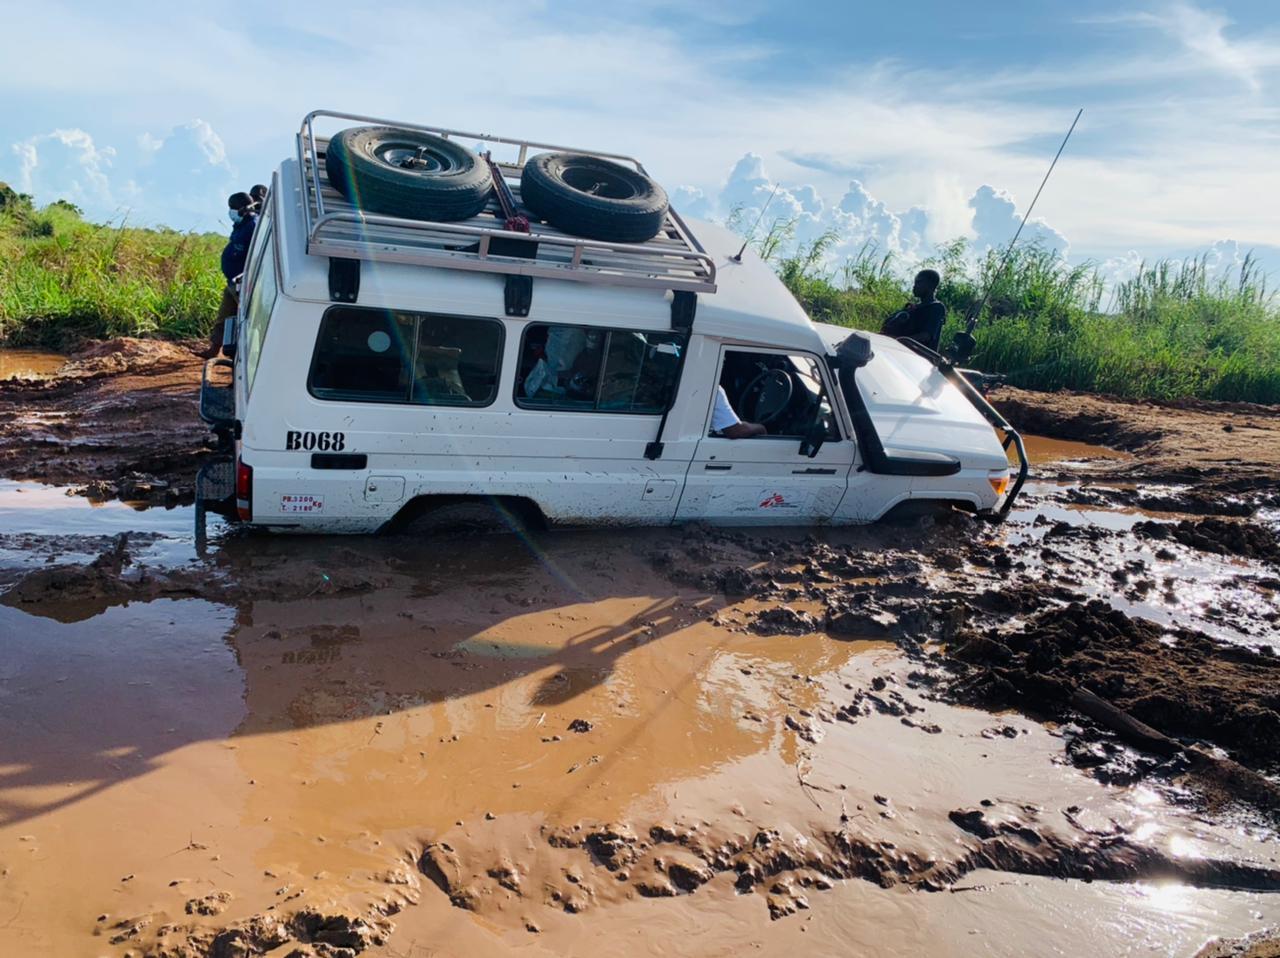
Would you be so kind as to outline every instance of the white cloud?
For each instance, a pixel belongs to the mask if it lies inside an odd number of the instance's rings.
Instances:
[[[1005,246],[1013,239],[1022,218],[1012,197],[1006,192],[984,184],[970,198],[969,205],[973,212],[972,231],[975,249],[980,252]],[[1036,245],[1064,256],[1068,253],[1067,239],[1062,233],[1050,226],[1039,217],[1028,221],[1019,238],[1021,245]]]
[[[751,236],[758,241],[774,223],[790,223],[794,233],[793,248],[809,243],[829,232],[836,238],[828,250],[827,262],[834,267],[869,245],[882,254],[892,254],[900,269],[907,270],[935,253],[937,244],[959,238],[970,239],[972,256],[980,256],[990,249],[1003,247],[1012,239],[1022,215],[1009,193],[984,184],[960,202],[965,212],[958,217],[949,209],[943,217],[944,233],[935,222],[935,209],[919,204],[895,211],[859,180],[852,180],[837,201],[829,202],[814,184],[782,185],[771,177],[760,154],[749,152],[736,162],[717,192],[709,193],[684,186],[673,194],[673,203],[681,213],[695,218],[730,219],[745,233],[759,222]],[[1063,256],[1069,247],[1065,235],[1038,218],[1029,222],[1019,242],[1035,243]]]
[[[58,129],[51,132],[32,136],[13,145],[12,150],[18,161],[18,184],[21,191],[36,194],[42,203],[64,198],[81,206],[110,204],[112,199],[109,174],[116,152],[112,147],[98,148],[90,134],[80,129]]]
[[[11,151],[17,162],[16,184],[42,204],[58,199],[67,199],[84,208],[91,219],[112,219],[125,215],[134,223],[171,224],[221,229],[220,217],[227,195],[236,189],[247,189],[249,184],[236,185],[223,140],[208,122],[197,119],[176,126],[161,135],[145,131],[136,138],[133,148],[122,153],[110,146],[98,146],[91,135],[82,129],[60,129],[34,135],[12,145]]]
[[[1219,71],[1237,78],[1253,91],[1261,90],[1257,50],[1245,44],[1234,43],[1226,38],[1225,30],[1232,22],[1221,14],[1204,10],[1184,1],[1172,4],[1164,14],[1151,15],[1155,24],[1172,36],[1204,63]]]

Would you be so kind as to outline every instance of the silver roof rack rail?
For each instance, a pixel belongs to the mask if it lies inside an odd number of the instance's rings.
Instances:
[[[358,209],[329,184],[322,168],[328,138],[316,135],[315,120],[325,118],[422,131],[449,138],[517,147],[517,159],[497,163],[518,201],[520,173],[531,151],[568,150],[606,158],[644,172],[643,166],[632,157],[331,111],[316,110],[304,117],[297,139],[308,254],[333,258],[382,261],[622,286],[709,293],[716,291],[716,265],[675,211],[671,209],[658,235],[643,244],[612,243],[574,236],[533,220],[529,235],[505,230],[503,213],[495,197],[476,217],[456,222],[432,222],[371,213]],[[498,251],[510,251],[515,243],[535,244],[533,256],[515,256],[493,251],[496,238]]]

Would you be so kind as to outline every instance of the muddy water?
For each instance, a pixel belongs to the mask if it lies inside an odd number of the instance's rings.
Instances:
[[[41,378],[53,375],[66,361],[66,355],[38,350],[20,349],[0,349],[0,380],[12,378]]]
[[[119,604],[73,624],[0,606],[0,952],[25,955],[142,954],[212,934],[235,921],[307,908],[395,924],[367,955],[772,953],[898,955],[1191,953],[1214,934],[1241,934],[1280,919],[1275,896],[1173,883],[1085,883],[978,869],[940,881],[951,893],[929,894],[910,886],[967,855],[977,842],[950,814],[968,808],[1035,833],[1028,864],[1054,842],[1131,834],[1172,859],[1231,859],[1277,867],[1271,833],[1253,826],[1208,823],[1143,787],[1108,787],[1061,763],[1062,739],[1038,722],[941,704],[894,646],[845,636],[761,636],[744,631],[752,604],[670,585],[643,557],[670,533],[475,540],[440,551],[414,541],[228,540],[217,575],[244,578],[287,561],[388,569],[385,586],[357,595],[315,594],[223,604],[191,599]],[[89,507],[57,490],[11,485],[0,491],[0,536],[36,536],[85,553],[131,524],[143,536],[139,563],[185,562],[187,513]],[[733,871],[712,865],[720,848],[785,849],[778,871],[743,894]],[[853,847],[880,879],[824,880],[820,865]],[[849,721],[832,715],[860,693],[887,704]]]
[[[85,562],[99,555],[114,536],[128,532],[135,559],[148,565],[171,567],[195,560],[194,510],[190,507],[148,508],[143,504],[116,501],[96,502],[74,494],[69,488],[0,479],[0,589],[22,572],[53,562]],[[215,541],[221,530],[220,522],[211,519]]]
[[[1128,453],[1102,446],[1081,442],[1026,434],[1023,439],[1029,462],[1034,466],[1056,463],[1086,463],[1092,461],[1121,460],[1132,458]]]

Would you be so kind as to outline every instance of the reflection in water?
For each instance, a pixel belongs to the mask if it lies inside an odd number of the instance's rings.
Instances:
[[[65,625],[0,606],[0,731],[0,825],[14,823],[81,800],[109,786],[157,767],[164,753],[189,742],[222,737],[232,731],[243,715],[244,678],[224,637],[234,618],[230,610],[199,601],[162,600],[110,609],[86,621]]]
[[[1112,460],[1132,458],[1131,454],[1103,446],[1080,442],[1032,435],[1022,435],[1029,462],[1034,466],[1052,463],[1072,462],[1077,463],[1089,460]]]

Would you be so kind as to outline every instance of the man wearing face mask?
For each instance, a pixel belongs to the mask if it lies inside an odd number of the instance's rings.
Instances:
[[[238,295],[235,282],[243,272],[246,264],[249,248],[257,222],[254,204],[250,196],[242,191],[231,195],[228,200],[228,216],[232,224],[230,238],[222,253],[221,266],[226,282],[220,307],[211,331],[210,356],[217,356],[221,349],[225,320],[238,312]]]

